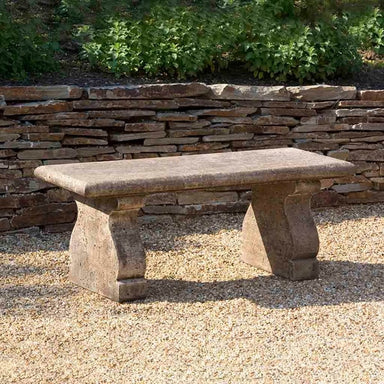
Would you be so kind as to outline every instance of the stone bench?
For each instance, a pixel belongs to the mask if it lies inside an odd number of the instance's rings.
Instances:
[[[145,252],[140,238],[137,215],[147,195],[159,192],[178,191],[219,187],[252,185],[252,201],[244,219],[243,230],[242,260],[254,266],[292,280],[312,279],[318,277],[318,263],[316,259],[319,244],[317,230],[312,218],[310,208],[311,196],[320,190],[320,179],[346,176],[354,173],[354,166],[350,163],[292,148],[286,148],[187,156],[43,166],[36,169],[35,176],[68,190],[74,194],[78,208],[78,218],[70,240],[70,278],[72,282],[120,302],[146,297],[147,292]]]

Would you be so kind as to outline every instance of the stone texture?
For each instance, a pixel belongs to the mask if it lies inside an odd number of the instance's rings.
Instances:
[[[146,146],[168,145],[192,144],[198,142],[199,138],[197,137],[184,137],[180,138],[170,137],[165,137],[167,138],[151,139],[145,139],[144,144]]]
[[[312,109],[307,109],[301,108],[297,109],[291,108],[261,108],[261,114],[264,115],[286,116],[297,117],[303,117],[316,116],[316,111]]]
[[[219,192],[197,191],[189,191],[187,192],[182,192],[177,194],[177,200],[180,205],[201,204],[221,202],[233,202],[237,201],[238,197],[237,192]]]
[[[384,162],[384,149],[379,149],[377,150],[361,150],[351,151],[349,156],[349,160],[354,161],[373,161]]]
[[[78,211],[78,218],[71,237],[70,248],[70,280],[76,284],[105,296],[115,301],[121,302],[145,297],[147,290],[147,283],[144,278],[146,266],[145,253],[140,237],[139,228],[137,222],[137,213],[144,203],[144,197],[137,196],[129,198],[97,199],[82,199],[77,201]]]
[[[359,100],[343,100],[339,102],[338,101],[337,107],[342,108],[358,108],[377,107],[384,107],[384,99],[383,101]]]
[[[24,133],[48,133],[49,131],[49,127],[44,125],[16,125],[16,126],[1,128],[1,131],[3,134],[8,133],[15,133],[19,134]]]
[[[7,101],[26,101],[28,100],[33,101],[57,99],[76,99],[82,97],[83,89],[75,86],[61,85],[55,85],[53,86],[0,86],[0,94],[4,96]]]
[[[55,203],[41,205],[24,209],[21,215],[16,216],[12,218],[11,222],[11,226],[16,229],[28,227],[36,225],[44,225],[61,223],[72,222],[76,217],[76,207],[74,203],[67,204]]]
[[[64,135],[66,134],[57,132],[53,133],[41,132],[43,133],[23,133],[21,136],[23,140],[29,140],[33,142],[36,141],[62,141],[64,137]]]
[[[358,97],[362,100],[363,100],[384,101],[384,91],[382,90],[362,90],[358,92]]]
[[[90,88],[87,90],[89,99],[147,99],[168,99],[184,97],[192,97],[204,95],[209,92],[209,88],[205,84],[194,82],[196,83],[154,84],[143,85],[121,86],[104,87],[94,88]]]
[[[78,157],[87,157],[113,153],[116,151],[113,147],[98,147],[90,148],[85,147],[81,148],[78,148],[75,150]]]
[[[175,129],[179,129],[177,130],[184,129],[197,129],[204,128],[211,125],[211,121],[203,119],[199,119],[198,121],[190,122],[168,122],[170,130]]]
[[[192,98],[175,98],[174,100],[176,103],[178,107],[183,108],[195,107],[202,108],[200,107],[213,108],[223,108],[230,107],[231,103],[229,102],[216,100],[197,98],[196,99]]]
[[[282,86],[269,87],[259,86],[246,86],[227,84],[217,84],[209,86],[211,92],[209,96],[213,99],[241,100],[248,100],[271,101],[290,101],[290,95],[286,88]]]
[[[194,136],[215,135],[215,134],[220,135],[225,135],[229,133],[230,132],[229,128],[203,128],[201,129],[196,129],[170,130],[169,132],[169,136],[173,138],[178,138]]]
[[[26,121],[28,121],[52,120],[73,119],[87,119],[89,116],[88,112],[59,112],[57,113],[38,114],[32,115],[26,115],[17,117],[21,120]]]
[[[125,131],[130,132],[147,132],[160,131],[164,131],[165,129],[165,122],[142,122],[138,123],[129,123],[125,124]]]
[[[262,125],[260,126],[267,125],[273,125],[282,126],[280,125],[289,126],[293,126],[298,125],[299,121],[292,117],[278,116],[262,116],[255,118],[252,123],[256,125]]]
[[[108,140],[92,138],[88,137],[66,137],[63,141],[63,145],[69,145],[67,146],[76,145],[74,146],[81,145],[108,145]]]
[[[7,105],[4,109],[4,116],[26,115],[29,114],[43,114],[48,113],[67,112],[72,110],[72,106],[69,102],[57,101],[48,101],[44,102],[38,102],[19,104],[11,105]]]
[[[12,134],[10,133],[6,134],[2,134],[0,130],[0,142],[5,142],[15,140],[19,138],[21,136],[18,134]]]
[[[125,127],[125,121],[103,118],[99,118],[97,119],[79,120],[73,119],[53,120],[49,120],[45,122],[48,126],[65,127],[121,127]]]
[[[76,150],[71,148],[63,148],[59,149],[36,150],[28,150],[20,151],[17,155],[18,158],[23,160],[34,159],[49,159],[72,158],[76,158],[77,154]]]
[[[372,131],[370,130],[377,131],[384,131],[384,124],[376,123],[359,123],[352,126],[352,130],[366,130]]]
[[[308,117],[303,117],[300,121],[301,124],[306,125],[317,125],[330,124],[334,124],[336,121],[336,114],[329,111],[329,112],[321,114],[316,116]]]
[[[89,197],[98,196],[115,196],[121,194],[146,194],[178,190],[250,184],[298,179],[319,179],[327,177],[348,175],[354,173],[354,166],[348,163],[311,153],[291,148],[283,148],[279,150],[246,151],[233,153],[232,152],[188,157],[176,157],[130,161],[121,161],[98,163],[84,163],[55,166],[45,166],[35,169],[35,175],[49,183],[57,185],[80,195]],[[148,151],[154,148],[144,147]]]
[[[152,109],[159,110],[178,109],[179,107],[177,103],[173,100],[99,100],[79,100],[73,102],[73,108],[76,110],[100,110],[121,109]]]
[[[249,125],[233,125],[231,128],[231,133],[254,133],[260,135],[267,134],[280,135],[284,135],[288,134],[290,130],[289,127],[285,126],[271,126]]]
[[[86,128],[74,128],[70,127],[60,128],[55,128],[55,127],[51,130],[58,133],[71,136],[81,136],[102,137],[106,137],[109,135],[108,134],[105,130],[93,128],[88,129]]]
[[[142,117],[147,117],[156,116],[156,111],[146,110],[113,110],[111,111],[89,111],[88,113],[90,118],[103,118],[128,120],[133,118]]]
[[[191,114],[179,112],[175,112],[173,113],[158,113],[156,117],[157,121],[175,121],[179,122],[180,121],[185,122],[196,121],[198,116]]]
[[[114,134],[110,135],[110,139],[113,141],[120,142],[130,141],[143,139],[150,138],[162,138],[166,136],[166,135],[165,131],[156,131],[154,132],[141,132],[128,134]]]
[[[145,146],[119,146],[115,148],[118,152],[126,154],[126,153],[131,154],[141,153],[146,152],[160,152],[169,153],[176,152],[178,148],[174,145],[163,145],[161,146],[153,146],[149,147]]]
[[[190,111],[191,114],[194,114],[198,116],[209,116],[230,117],[245,117],[252,114],[256,113],[258,110],[258,108],[256,108],[234,107],[236,108],[216,109],[210,109],[202,110]]]
[[[287,87],[287,90],[291,93],[293,97],[303,101],[321,101],[325,100],[327,101],[331,100],[352,99],[356,98],[357,91],[355,87],[343,86],[317,85],[310,85],[312,86],[307,86]]]
[[[320,182],[282,182],[274,184],[260,184],[252,187],[252,202],[248,210],[243,223],[243,242],[241,259],[247,263],[272,273],[294,280],[304,280],[318,278],[319,268],[316,258],[319,248],[319,241],[316,226],[313,221],[310,209],[310,202],[312,195],[320,190]]]
[[[17,124],[17,121],[16,120],[4,119],[0,119],[0,127],[11,126]]]
[[[184,152],[203,152],[219,150],[227,148],[230,144],[218,143],[198,143],[196,144],[191,144],[181,145],[178,147],[179,151]]]
[[[251,140],[255,134],[251,133],[233,133],[235,134],[221,135],[215,135],[205,136],[202,138],[203,142],[224,142],[228,141],[247,140]]]
[[[33,148],[37,149],[56,148],[60,148],[62,143],[58,142],[48,141],[47,142],[41,141],[10,141],[12,142],[7,142],[0,144],[0,149],[22,149]]]

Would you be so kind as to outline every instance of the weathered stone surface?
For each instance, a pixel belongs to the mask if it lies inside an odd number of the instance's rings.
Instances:
[[[81,162],[77,159],[70,158],[72,159],[58,159],[44,160],[43,163],[44,165],[48,165],[65,164],[71,164]]]
[[[153,146],[149,147],[145,146],[120,146],[116,147],[116,150],[121,153],[133,153],[131,154],[146,152],[163,152],[167,153],[176,152],[178,148],[174,145],[163,145],[161,146]]]
[[[252,123],[256,125],[262,125],[260,126],[267,125],[275,125],[282,126],[280,125],[289,126],[294,126],[298,124],[299,122],[298,120],[292,117],[278,116],[260,116],[260,117],[253,119]]]
[[[23,101],[61,99],[76,99],[82,97],[83,89],[75,86],[61,85],[56,85],[52,86],[0,86],[0,94],[4,96],[7,101]]]
[[[15,133],[19,134],[24,133],[47,133],[49,132],[49,128],[48,126],[36,125],[19,125],[15,126],[2,128],[1,129],[2,134],[9,133],[15,134]]]
[[[3,95],[0,95],[0,108],[6,105],[5,99]]]
[[[110,135],[110,139],[113,141],[120,142],[130,141],[143,139],[150,138],[163,138],[167,135],[165,131],[156,131],[154,132],[142,132],[127,134],[114,134]]]
[[[293,97],[303,101],[324,101],[346,99],[355,99],[357,92],[356,87],[342,86],[318,85],[313,85],[309,86],[303,86],[287,87],[287,90],[291,93]]]
[[[89,99],[98,99],[96,100],[105,99],[168,99],[184,97],[193,97],[203,95],[209,92],[209,88],[205,84],[199,83],[177,83],[173,84],[153,84],[143,85],[121,86],[102,87],[96,88],[90,88],[87,90]]]
[[[192,144],[198,142],[200,138],[196,137],[184,137],[180,138],[170,137],[165,137],[167,138],[151,139],[147,139],[144,141],[144,145],[147,146],[168,145],[169,145]]]
[[[58,133],[60,132],[54,133],[49,133],[44,132],[40,133],[23,133],[21,136],[23,140],[38,141],[61,141],[64,137],[64,133]]]
[[[349,150],[345,149],[340,149],[342,150],[337,149],[339,150],[332,150],[327,152],[327,156],[341,160],[347,161],[348,159],[349,154]]]
[[[384,131],[384,124],[378,123],[360,123],[352,126],[352,130],[356,130],[377,131]]]
[[[350,128],[351,127],[347,124],[334,124],[332,125],[326,124],[322,125],[303,125],[297,126],[291,130],[293,131],[291,132],[299,132],[303,133],[308,132],[325,132],[340,131],[349,130]]]
[[[79,157],[84,157],[95,156],[103,154],[115,153],[115,149],[112,147],[98,147],[90,148],[84,147],[82,148],[78,148],[77,147],[76,152]]]
[[[77,120],[75,119],[51,120],[45,122],[48,126],[67,127],[65,126],[74,127],[125,127],[125,121],[119,120],[109,119],[105,119],[100,118],[100,119]]]
[[[376,178],[372,178],[371,181],[373,184],[373,188],[378,191],[384,191],[384,177],[374,177]]]
[[[58,133],[71,136],[81,136],[102,137],[107,137],[108,134],[105,130],[93,128],[86,129],[88,128],[75,128],[69,127],[61,128],[57,128],[53,127],[52,130]]]
[[[284,86],[267,87],[261,86],[246,86],[227,84],[216,84],[214,85],[210,85],[209,87],[211,91],[209,95],[212,99],[242,100],[274,101],[290,101],[290,94]]]
[[[21,136],[18,134],[12,134],[10,133],[6,134],[2,134],[0,130],[0,142],[5,142],[15,140],[19,138]]]
[[[263,134],[284,135],[290,132],[289,127],[285,126],[270,126],[248,125],[235,125],[230,128],[231,129],[231,133],[248,133]]]
[[[0,172],[0,179],[8,179],[8,180],[22,177],[22,172],[19,170],[1,169]]]
[[[336,177],[353,174],[355,169],[353,165],[342,161],[292,148],[282,148],[277,150],[232,152],[188,157],[167,157],[156,159],[147,159],[140,161],[121,161],[83,164],[85,163],[39,167],[34,171],[37,177],[78,194],[89,197],[127,195],[127,193],[134,195],[144,193],[146,194],[180,190],[255,184],[259,182],[264,183],[296,179],[300,180]],[[160,152],[165,151],[147,147],[142,147],[145,151]],[[174,152],[177,147],[169,146],[170,152]],[[126,150],[129,146],[121,148]]]
[[[264,115],[286,116],[297,117],[303,117],[316,116],[316,111],[311,109],[307,109],[301,108],[297,109],[289,108],[261,108],[261,114]]]
[[[165,122],[142,122],[138,123],[129,123],[125,124],[125,131],[130,132],[147,132],[160,131],[164,131],[165,129]]]
[[[2,232],[6,231],[10,229],[10,226],[9,219],[5,218],[1,218],[0,221],[0,232]]]
[[[18,141],[10,141],[12,142],[7,142],[0,144],[0,149],[22,149],[33,148],[37,149],[56,148],[60,148],[62,143],[50,141]]]
[[[9,159],[8,164],[9,169],[16,169],[31,168],[35,168],[38,166],[42,165],[42,162],[38,160],[10,160]]]
[[[254,120],[250,117],[213,117],[210,119],[211,123],[228,124],[254,124]]]
[[[194,114],[198,116],[207,116],[230,117],[245,117],[252,114],[256,113],[258,110],[258,108],[256,108],[234,107],[236,108],[218,109],[207,109],[203,110],[189,111],[189,113]]]
[[[325,151],[334,150],[339,148],[339,145],[336,143],[326,143],[306,142],[302,142],[298,143],[295,143],[293,147],[309,151]]]
[[[292,140],[288,139],[272,139],[269,137],[260,139],[262,138],[255,136],[253,140],[239,141],[233,141],[230,145],[234,148],[243,148],[241,149],[247,148],[251,148],[258,149],[274,147],[275,148],[280,148],[290,146],[292,145]]]
[[[71,148],[61,148],[59,149],[34,150],[26,150],[18,152],[17,157],[22,160],[35,159],[51,159],[72,158],[76,158],[77,154],[76,150]]]
[[[312,202],[312,208],[328,207],[337,206],[339,205],[340,201],[340,196],[337,192],[330,190],[326,190],[320,192],[313,195]]]
[[[251,140],[255,134],[251,133],[233,133],[235,134],[221,135],[213,135],[205,136],[202,138],[203,142],[224,142],[228,141],[245,140]]]
[[[56,101],[48,101],[44,102],[38,102],[19,104],[11,105],[7,105],[4,109],[4,116],[24,115],[31,114],[43,114],[48,113],[67,112],[72,110],[72,106],[70,102]]]
[[[179,151],[184,152],[202,152],[207,151],[218,150],[226,148],[230,145],[229,144],[217,143],[198,143],[196,144],[192,144],[180,145],[179,147]]]
[[[50,186],[49,184],[41,180],[33,178],[23,178],[21,179],[17,179],[13,181],[11,189],[12,193],[19,193],[24,194],[35,192],[49,188]]]
[[[136,117],[148,117],[155,116],[156,112],[155,111],[147,110],[119,110],[103,111],[98,110],[100,111],[89,111],[88,113],[90,118],[98,118],[121,119],[130,119]]]
[[[351,151],[349,156],[349,160],[352,161],[373,161],[384,162],[384,149],[379,149],[377,150],[363,150]]]
[[[108,145],[108,140],[99,139],[87,137],[66,137],[63,141],[63,145],[76,145],[74,146],[81,145]]]
[[[306,125],[317,125],[332,124],[336,122],[336,116],[334,112],[332,111],[327,111],[329,112],[325,113],[316,116],[308,117],[303,117],[300,121],[301,124]]]
[[[47,196],[51,203],[52,202],[72,202],[73,200],[73,196],[69,191],[59,188],[61,189],[51,189],[47,191]]]
[[[272,273],[294,280],[312,279],[317,277],[319,270],[316,258],[319,248],[319,241],[316,226],[312,218],[310,210],[310,202],[312,195],[320,190],[320,183],[316,182],[284,182],[273,184],[257,184],[252,189],[252,202],[248,210],[243,223],[243,242],[241,259],[245,262]]]
[[[17,124],[17,121],[16,120],[4,119],[0,119],[0,127],[11,126]]]
[[[139,209],[144,205],[144,198],[139,196],[130,198],[112,199],[82,200],[77,201],[78,209],[78,218],[71,237],[70,248],[70,280],[79,285],[108,297],[116,301],[125,301],[145,297],[147,285],[144,277],[146,265],[145,260],[145,252],[141,242],[137,220]]]
[[[115,109],[152,109],[159,110],[178,109],[178,104],[173,100],[108,100],[104,100],[100,101],[92,100],[81,100],[73,102],[73,109],[78,110]]]
[[[213,134],[223,135],[227,134],[230,132],[229,128],[204,128],[200,129],[193,129],[173,130],[169,131],[169,136],[171,137],[178,138],[194,136],[215,135]]]
[[[384,101],[384,90],[362,90],[358,92],[358,97],[362,100],[363,100]]]
[[[192,121],[196,121],[198,116],[187,113],[178,112],[174,112],[172,113],[158,113],[156,117],[157,121],[183,121],[187,122]]]
[[[96,155],[96,160],[99,161],[106,161],[121,160],[123,159],[123,155],[119,153],[112,153],[108,154],[102,154]]]
[[[367,115],[369,111],[364,109],[339,109],[335,110],[336,117],[356,117],[365,116]]]
[[[72,231],[74,226],[74,223],[63,223],[61,224],[55,224],[45,225],[44,228],[44,232],[51,233],[60,233],[70,231]]]
[[[197,129],[204,128],[212,124],[209,120],[201,119],[197,120],[199,121],[189,122],[169,122],[169,127],[171,130],[174,129],[179,129],[177,130],[184,129]]]
[[[280,108],[287,109],[285,108],[295,109],[299,109],[297,108],[303,109],[307,108],[307,103],[299,101],[268,101],[262,103],[262,106],[266,108]]]
[[[347,184],[335,185],[331,188],[338,193],[343,194],[347,194],[353,192],[359,192],[369,190],[371,186],[371,184],[370,184],[350,183],[352,184]]]
[[[148,205],[173,205],[177,203],[177,198],[175,193],[157,193],[150,195],[146,196],[145,200],[145,204]]]
[[[28,227],[36,225],[44,225],[61,223],[72,222],[76,217],[76,205],[73,203],[66,204],[56,203],[49,204],[41,205],[33,207],[26,208],[21,215],[12,218],[11,223],[12,227],[17,229],[22,228]]]
[[[190,98],[175,98],[175,100],[174,100],[178,106],[178,107],[182,108],[195,107],[219,108],[224,108],[232,106],[230,102],[216,100],[206,99],[202,99],[196,98],[198,99]]]
[[[384,100],[382,101],[359,100],[358,100],[343,100],[337,103],[337,107],[342,108],[346,107],[347,108],[361,108],[372,107],[376,107],[381,108],[379,107],[384,107]]]
[[[342,146],[343,149],[353,150],[364,149],[371,150],[380,149],[384,148],[382,144],[376,144],[362,143],[354,142],[356,143],[347,144]]]
[[[190,191],[186,192],[182,192],[177,194],[177,200],[180,205],[199,204],[211,203],[222,202],[234,202],[238,200],[238,196],[236,192],[218,192],[196,191]]]
[[[86,112],[61,112],[57,113],[40,114],[34,115],[26,115],[18,117],[19,120],[26,121],[54,120],[69,119],[87,119],[90,115]]]
[[[16,152],[12,150],[9,149],[3,150],[0,149],[0,158],[6,158],[16,156]]]

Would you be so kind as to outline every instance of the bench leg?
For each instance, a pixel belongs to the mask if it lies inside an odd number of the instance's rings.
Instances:
[[[251,204],[246,214],[243,225],[243,242],[241,259],[245,262],[264,270],[292,280],[304,280],[318,277],[319,270],[316,258],[319,247],[317,230],[311,214],[310,207],[311,196],[320,190],[320,183],[316,182],[286,182],[255,185],[252,190],[253,195]]]
[[[78,218],[71,237],[70,246],[70,280],[76,284],[105,296],[115,301],[121,302],[146,297],[147,285],[144,275],[146,266],[145,259],[145,252],[141,242],[137,220],[138,211],[143,205],[143,197],[91,199],[85,199],[79,196],[76,200],[78,208]]]

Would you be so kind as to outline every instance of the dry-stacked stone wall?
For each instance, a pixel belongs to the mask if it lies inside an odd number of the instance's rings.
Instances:
[[[44,164],[53,164],[188,155],[203,153],[286,147],[291,146],[354,162],[357,166],[357,174],[352,177],[322,181],[323,190],[313,200],[314,207],[353,203],[378,202],[384,200],[384,91],[378,90],[357,91],[355,87],[330,86],[324,85],[296,87],[268,87],[224,85],[207,85],[199,83],[183,84],[164,84],[86,88],[71,86],[0,87],[0,231],[4,232],[39,226],[48,231],[60,231],[70,228],[76,216],[76,207],[69,193],[33,178],[34,168]],[[249,189],[226,188],[222,189],[159,194],[149,197],[143,210],[149,221],[162,214],[177,217],[186,215],[219,212],[240,212],[246,209],[250,196]]]

